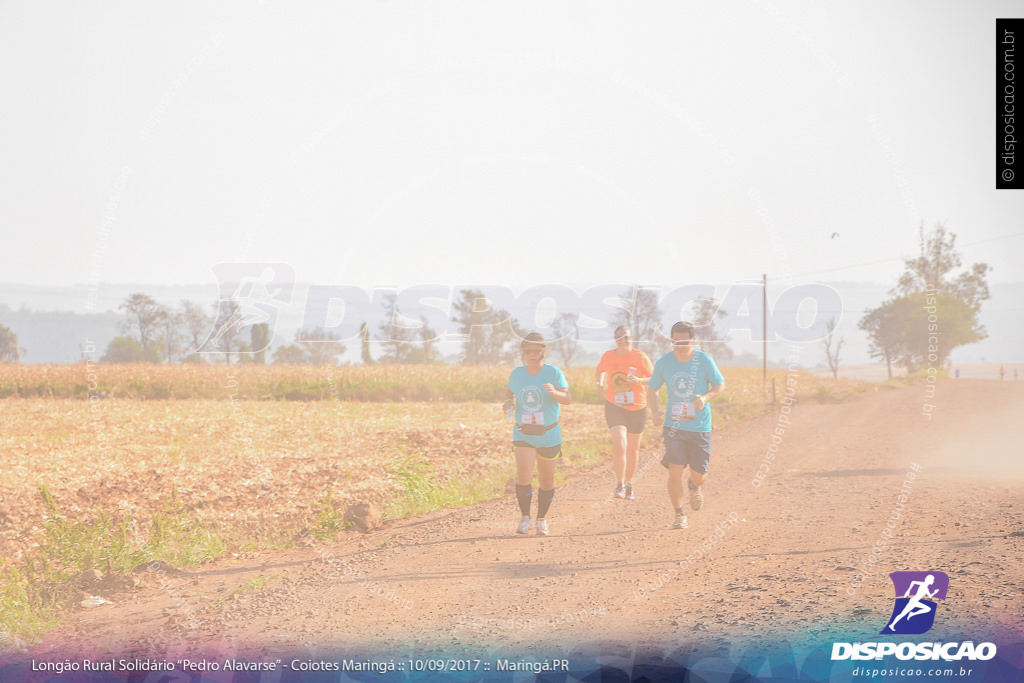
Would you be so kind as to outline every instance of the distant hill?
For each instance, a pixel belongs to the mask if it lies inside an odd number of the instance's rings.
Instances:
[[[19,344],[25,350],[21,361],[28,364],[51,363],[74,363],[83,359],[82,348],[88,342],[94,343],[101,356],[109,341],[119,334],[118,327],[124,316],[120,313],[110,312],[86,315],[63,311],[36,311],[28,309],[14,310],[0,303],[0,323],[10,329],[17,335]]]

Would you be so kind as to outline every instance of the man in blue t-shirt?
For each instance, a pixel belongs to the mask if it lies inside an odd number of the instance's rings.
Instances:
[[[686,528],[688,522],[683,506],[683,474],[688,466],[691,472],[688,481],[691,508],[698,511],[703,505],[702,485],[707,477],[711,452],[712,417],[708,404],[725,389],[724,379],[711,356],[694,348],[696,342],[693,325],[685,322],[677,322],[671,329],[673,350],[655,362],[653,374],[649,382],[649,401],[656,419],[660,412],[656,392],[664,383],[667,393],[667,405],[664,414],[664,430],[665,454],[661,462],[668,470],[668,492],[675,514],[673,528]]]

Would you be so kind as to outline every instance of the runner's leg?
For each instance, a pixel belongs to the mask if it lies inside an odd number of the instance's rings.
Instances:
[[[683,507],[684,493],[683,475],[686,469],[686,465],[681,465],[670,463],[668,465],[668,493],[673,510],[678,510]]]
[[[522,516],[529,517],[532,497],[532,484],[534,463],[537,458],[535,448],[515,447],[515,456],[517,467],[517,476],[516,495]]]
[[[551,459],[537,458],[538,480],[538,519],[546,517],[549,508],[555,492],[555,474],[557,466],[557,459]]]
[[[636,473],[637,468],[639,448],[642,437],[642,433],[636,434],[628,433],[626,437],[626,445],[624,481],[631,482]]]
[[[616,477],[616,482],[621,485],[626,481],[630,480],[628,476],[628,463],[626,454],[627,450],[627,428],[623,425],[617,425],[609,428],[609,432],[612,444],[612,455],[613,467]]]

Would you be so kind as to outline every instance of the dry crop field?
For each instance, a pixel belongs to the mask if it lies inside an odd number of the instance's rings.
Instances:
[[[73,593],[75,577],[91,567],[126,572],[135,561],[159,558],[183,565],[262,546],[285,547],[305,531],[323,537],[347,533],[342,517],[349,504],[362,500],[379,506],[387,518],[502,496],[514,471],[510,457],[509,426],[499,409],[508,368],[427,367],[125,366],[82,364],[70,366],[0,366],[0,412],[4,423],[0,450],[0,632],[31,633],[45,628],[21,628],[26,614],[62,608]],[[605,467],[608,447],[601,403],[593,384],[593,368],[576,368],[568,373],[577,400],[562,412],[565,453],[561,477],[597,464]],[[715,405],[716,429],[768,409],[759,370],[731,368],[726,370],[728,390]],[[799,399],[831,403],[872,386],[800,374]],[[784,391],[786,372],[773,371],[779,394]],[[53,588],[52,583],[69,583],[68,590]]]

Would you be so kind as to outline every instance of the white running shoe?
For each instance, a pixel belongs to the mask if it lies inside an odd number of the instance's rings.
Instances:
[[[689,490],[690,504],[693,510],[698,511],[702,508],[703,502],[703,495],[702,486],[695,487],[691,487]]]
[[[548,535],[549,529],[549,525],[546,519],[543,518],[539,518],[536,523],[536,533],[539,535]]]
[[[528,516],[523,516],[520,521],[515,531],[518,534],[524,534],[528,533],[532,519]]]
[[[674,522],[672,526],[673,529],[684,529],[688,527],[688,521],[685,513],[681,512],[676,512]]]

